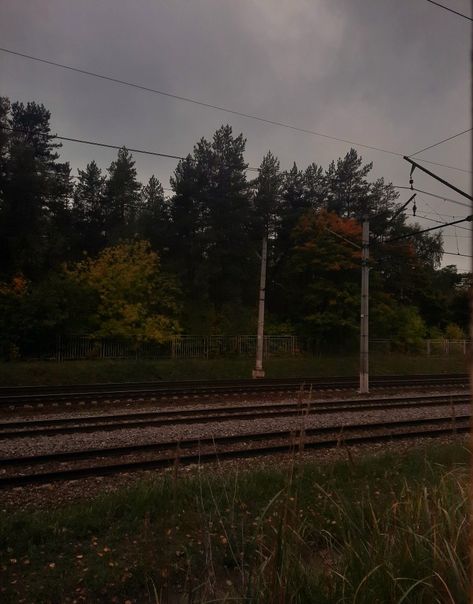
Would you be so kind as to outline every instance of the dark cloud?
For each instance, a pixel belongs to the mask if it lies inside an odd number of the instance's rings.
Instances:
[[[234,3],[229,0],[83,0],[77,3],[60,0],[3,1],[0,8],[0,34],[3,46],[231,108],[408,154],[469,126],[470,80],[470,23],[421,0],[240,0]],[[0,53],[0,92],[13,99],[42,101],[52,112],[54,129],[61,134],[184,155],[201,136],[209,137],[221,123],[229,123],[248,138],[247,159],[256,166],[268,148],[278,155],[284,168],[295,160],[302,167],[313,161],[324,165],[348,151],[347,145],[291,131],[45,66]],[[361,149],[366,161],[374,161],[374,173],[400,185],[407,185],[409,168],[401,158]],[[468,169],[471,165],[468,135],[425,153],[422,157]],[[77,169],[94,157],[105,168],[115,155],[110,151],[64,144],[63,155]],[[143,180],[154,172],[166,186],[174,161],[136,156],[138,169]],[[419,210],[438,220],[438,213],[463,216],[468,210],[432,198],[419,197]],[[464,188],[470,188],[470,175],[436,167],[439,173]],[[455,195],[421,174],[415,178],[419,187],[451,197]],[[451,8],[470,13],[468,0],[448,0]],[[447,231],[446,249],[458,251],[454,228]],[[469,253],[469,240],[458,238],[459,251]],[[469,269],[469,259],[458,259],[458,266]],[[448,263],[457,261],[453,255],[445,258]]]

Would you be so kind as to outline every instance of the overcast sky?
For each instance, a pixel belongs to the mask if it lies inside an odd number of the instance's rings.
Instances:
[[[0,7],[0,46],[10,49],[251,114],[405,154],[409,154],[470,127],[470,22],[435,6],[425,0],[85,0],[2,0]],[[246,160],[255,167],[269,148],[279,157],[283,170],[296,161],[301,169],[313,161],[326,167],[330,161],[344,155],[351,145],[270,125],[41,64],[0,52],[0,94],[14,100],[42,102],[52,113],[52,130],[61,135],[185,156],[201,136],[209,138],[222,123],[231,123],[235,133],[243,132],[247,140]],[[408,186],[409,165],[400,157],[360,148],[364,160],[374,162],[373,178],[381,176],[399,186]],[[469,133],[418,156],[425,159],[471,170]],[[115,151],[64,143],[62,158],[71,162],[74,174],[93,158],[104,170],[116,156]],[[469,215],[468,208],[418,194],[418,213],[436,221]],[[167,188],[175,160],[135,155],[137,169],[143,182],[154,172]],[[469,230],[449,228],[445,230],[445,250],[470,254]],[[462,202],[468,201],[416,171],[415,186]],[[471,174],[430,165],[431,169],[464,190],[470,190]],[[471,15],[470,0],[444,0],[451,8]],[[470,259],[447,255],[443,264],[457,264],[460,270],[470,270]],[[408,191],[400,189],[400,201],[408,200]],[[420,218],[423,228],[436,225]]]

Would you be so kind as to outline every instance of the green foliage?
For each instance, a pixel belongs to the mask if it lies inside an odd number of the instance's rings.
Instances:
[[[161,271],[158,253],[152,251],[149,243],[145,241],[120,242],[115,246],[104,249],[95,259],[87,258],[74,266],[68,273],[72,280],[93,290],[97,295],[99,300],[94,319],[96,324],[95,335],[120,337],[138,341],[163,341],[170,335],[178,333],[180,328],[177,318],[179,311],[178,299],[179,291],[173,278]]]
[[[141,199],[136,224],[136,231],[142,235],[151,245],[154,250],[159,251],[160,256],[166,255],[170,250],[172,243],[170,239],[170,211],[169,202],[165,200],[163,187],[156,177],[152,174],[147,185],[141,190]]]
[[[58,336],[89,332],[93,327],[92,319],[97,303],[97,297],[94,291],[84,283],[79,283],[71,279],[65,272],[52,273],[38,284],[30,282],[20,275],[15,277],[8,283],[0,284],[0,331],[2,335],[0,342],[0,355],[4,358],[13,360],[17,357],[42,354],[47,356],[55,354],[55,346]]]
[[[456,324],[452,323],[450,323],[446,326],[445,333],[445,338],[449,340],[461,340],[465,339],[465,334],[463,330]]]
[[[67,202],[72,189],[69,164],[57,162],[58,156],[56,149],[61,146],[50,140],[50,114],[44,106],[36,103],[14,103],[10,106],[6,99],[2,99],[0,107],[0,123],[10,129],[7,138],[4,130],[2,134],[0,185],[0,270],[8,279],[21,272],[29,278],[40,278],[69,254],[70,215]]]
[[[422,346],[422,339],[426,337],[426,328],[425,323],[416,308],[412,307],[399,307],[396,311],[394,317],[393,330],[396,335],[395,340],[396,343],[407,346],[411,351]]]
[[[276,230],[276,222],[279,214],[281,198],[281,187],[283,176],[280,172],[280,165],[278,159],[269,151],[263,158],[258,171],[258,176],[252,184],[254,188],[253,205],[254,217],[257,237],[260,238],[269,234],[273,236]]]
[[[179,162],[170,181],[173,194],[166,199],[162,185],[154,175],[144,187],[140,183],[132,154],[123,147],[105,173],[91,160],[72,185],[68,163],[59,161],[59,146],[51,137],[49,111],[40,103],[10,103],[5,97],[0,102],[0,147],[0,279],[6,283],[19,274],[28,279],[28,298],[40,290],[52,314],[52,295],[59,296],[57,304],[61,306],[60,288],[52,283],[52,272],[61,276],[63,264],[94,258],[124,239],[149,240],[150,251],[159,253],[160,271],[182,284],[182,330],[195,333],[254,331],[262,236],[268,236],[267,312],[275,324],[292,325],[294,333],[313,335],[318,341],[354,342],[358,330],[359,298],[359,262],[350,262],[349,247],[313,226],[331,217],[342,236],[347,224],[358,225],[365,215],[369,216],[372,236],[371,292],[372,334],[416,347],[422,332],[444,331],[453,323],[465,334],[468,330],[468,299],[471,275],[461,275],[451,266],[439,269],[443,248],[442,235],[423,235],[388,243],[389,239],[415,233],[420,225],[407,224],[407,211],[400,211],[396,189],[381,178],[370,180],[372,167],[353,149],[324,169],[312,161],[304,171],[295,164],[288,170],[281,172],[279,161],[269,150],[263,158],[255,180],[246,180],[245,138],[223,124],[209,140],[202,138],[185,159]],[[83,333],[100,322],[96,312],[76,323],[71,312],[69,329],[62,322],[67,312],[58,311],[59,320],[46,322],[63,332],[74,329]],[[107,333],[131,333],[134,323],[142,336],[154,328],[143,328],[144,316],[131,316],[125,321],[130,329],[114,328],[111,314],[107,320]],[[3,304],[1,321],[7,326],[17,324],[15,304]],[[410,343],[402,323],[405,317],[415,332]],[[359,245],[359,232],[347,236]],[[9,334],[3,348],[14,345]],[[157,310],[157,315],[168,316],[168,310]],[[123,326],[123,308],[117,321]],[[52,326],[46,337],[54,339]],[[169,309],[172,320],[179,314]],[[164,325],[155,330],[169,331]],[[418,312],[421,322],[412,317]]]
[[[224,304],[248,304],[248,296],[256,276],[256,257],[251,249],[250,230],[252,219],[249,189],[245,172],[247,166],[243,157],[246,141],[242,135],[233,136],[231,126],[223,126],[215,132],[211,142],[203,139],[196,144],[192,155],[179,163],[171,180],[171,185],[175,193],[171,206],[173,254],[172,266],[180,276],[189,300],[208,303],[218,314]]]
[[[130,229],[136,218],[140,201],[140,194],[141,186],[137,179],[137,173],[134,161],[129,151],[124,147],[118,151],[117,161],[112,162],[108,170],[109,176],[105,185],[104,201],[105,211],[105,230],[107,242],[113,243],[121,237],[132,234]]]
[[[74,190],[72,212],[76,249],[80,252],[96,253],[103,247],[105,240],[106,215],[105,210],[105,186],[106,180],[96,163],[92,161],[87,165],[85,170],[79,170],[77,182]]]
[[[335,339],[348,341],[356,335],[359,322],[359,286],[360,250],[359,243],[361,236],[360,226],[354,219],[344,219],[325,210],[308,212],[300,220],[293,234],[293,250],[288,264],[286,278],[292,286],[288,294],[287,304],[291,306],[294,319],[302,325],[305,333],[325,342]],[[297,292],[297,298],[292,292]]]

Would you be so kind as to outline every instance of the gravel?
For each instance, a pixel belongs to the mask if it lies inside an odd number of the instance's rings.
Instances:
[[[95,406],[80,405],[68,407],[57,407],[54,411],[49,408],[16,408],[12,410],[0,410],[0,417],[1,423],[6,425],[9,421],[24,421],[29,418],[46,420],[60,418],[100,417],[108,415],[147,412],[162,412],[170,410],[194,411],[196,408],[213,410],[217,407],[236,406],[246,406],[250,409],[254,409],[255,405],[261,406],[278,403],[283,404],[301,401],[305,405],[309,399],[308,391],[301,397],[296,393],[265,393],[247,397],[237,395],[215,397],[210,400],[199,397],[178,397],[172,402],[153,399],[129,402],[121,400],[109,403],[99,407]],[[353,391],[333,391],[313,392],[310,400],[314,403],[319,403],[348,400],[355,400],[360,402],[364,400],[379,399],[405,398],[422,394],[435,395],[468,394],[468,388],[444,388],[429,390],[428,394],[424,389],[395,390],[377,389],[366,395],[354,397]]]
[[[123,446],[141,443],[156,443],[193,438],[210,438],[218,436],[242,435],[260,431],[296,430],[302,427],[311,428],[333,426],[339,429],[344,426],[349,427],[352,423],[379,422],[393,420],[445,417],[452,417],[452,408],[449,404],[441,407],[429,408],[408,408],[398,409],[342,412],[338,414],[314,414],[307,416],[303,420],[299,417],[289,417],[236,420],[227,420],[223,422],[205,423],[197,423],[190,425],[170,425],[159,427],[124,428],[118,431],[110,432],[103,430],[92,433],[46,436],[37,436],[29,438],[8,439],[0,443],[0,457],[7,457],[41,454],[51,452],[70,451],[101,447]],[[470,414],[471,404],[463,403],[454,405],[456,416]]]
[[[303,420],[299,417],[277,417],[260,419],[228,420],[219,422],[157,427],[125,428],[112,432],[103,430],[91,433],[33,437],[29,438],[7,439],[0,443],[0,457],[26,456],[52,452],[71,451],[93,448],[131,445],[141,443],[159,443],[174,440],[248,434],[260,431],[297,430],[302,427],[301,422],[308,428],[332,426],[339,431],[344,425],[346,430],[353,423],[375,422],[444,417],[452,418],[452,405],[439,407],[341,412],[337,414],[312,414]],[[61,408],[52,413],[50,409],[2,412],[0,416],[3,422],[38,418],[45,419],[63,418],[133,412],[173,409],[191,410],[198,408],[232,405],[242,405],[254,408],[255,404],[296,402],[301,399],[298,393],[270,393],[258,396],[220,397],[210,399],[179,399],[166,405],[163,401],[148,401],[128,403],[121,401],[113,405],[94,407],[89,406]],[[8,488],[2,492],[0,499],[4,511],[13,506],[39,507],[62,504],[67,502],[90,498],[133,484],[138,480],[175,471],[171,469],[156,471],[139,471],[111,476],[87,478],[77,481],[68,481],[39,486]],[[327,450],[307,450],[297,455],[300,461],[331,461],[337,459],[348,459],[354,456],[396,450],[406,450],[423,443],[432,443],[432,438],[421,437],[393,442],[358,445]],[[255,458],[213,462],[204,468],[212,474],[242,468],[255,468]],[[257,459],[258,467],[281,466],[292,462],[293,454],[275,454]],[[371,398],[407,397],[417,394],[426,394],[425,389],[404,390],[378,390],[371,393]],[[343,391],[313,393],[313,403],[353,398],[353,392]],[[471,411],[470,403],[454,404],[454,416],[469,415]],[[469,436],[459,435],[435,437],[436,442],[464,442]],[[427,394],[465,394],[465,388],[446,389],[436,388]],[[200,472],[199,465],[179,466],[179,474],[187,475]],[[141,458],[135,454],[128,459]],[[307,392],[302,401],[307,402]],[[113,462],[111,457],[106,463]]]
[[[104,477],[94,477],[35,486],[19,487],[4,489],[0,495],[0,514],[7,514],[19,509],[38,510],[49,510],[73,503],[87,501],[131,487],[144,480],[149,482],[163,476],[173,474],[177,478],[198,476],[227,477],[231,473],[255,470],[255,459],[232,459],[201,466],[196,464],[161,470],[139,471]],[[467,447],[470,438],[468,434],[429,438],[405,439],[392,442],[374,443],[322,450],[307,450],[297,455],[297,462],[324,464],[340,461],[355,463],[364,457],[382,455],[388,452],[394,452],[401,455],[413,449],[420,450],[426,446],[431,446],[433,442],[440,445],[464,443]],[[276,468],[282,470],[291,466],[295,460],[292,453],[265,456],[257,459],[258,469]]]

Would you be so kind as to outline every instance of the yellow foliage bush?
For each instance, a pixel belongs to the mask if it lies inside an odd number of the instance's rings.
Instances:
[[[177,318],[180,308],[178,301],[180,292],[173,277],[162,272],[158,254],[151,249],[149,242],[139,240],[121,242],[115,246],[106,248],[95,258],[87,258],[67,270],[70,277],[88,286],[97,292],[99,299],[96,321],[98,327],[95,335],[100,336],[121,337],[138,341],[163,341],[171,335],[179,333],[180,327]]]

